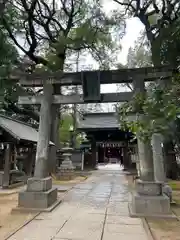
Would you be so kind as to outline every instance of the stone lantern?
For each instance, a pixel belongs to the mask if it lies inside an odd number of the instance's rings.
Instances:
[[[68,146],[70,145],[65,146],[67,147],[62,148],[63,153],[62,156],[63,160],[61,165],[58,169],[58,176],[57,176],[59,180],[69,180],[73,179],[75,174],[74,173],[74,169],[75,169],[73,165],[71,160],[72,152],[73,149]]]

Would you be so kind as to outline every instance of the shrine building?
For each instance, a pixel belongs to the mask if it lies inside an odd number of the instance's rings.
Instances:
[[[87,113],[82,116],[79,120],[78,131],[86,133],[86,137],[89,142],[91,146],[92,164],[94,167],[98,163],[108,163],[120,162],[120,159],[123,159],[123,163],[127,169],[132,163],[133,157],[136,153],[136,139],[134,139],[134,135],[130,132],[126,131],[126,132],[120,129],[120,123],[118,122],[118,118],[117,113],[113,112],[107,112],[109,113],[102,112],[104,113]]]

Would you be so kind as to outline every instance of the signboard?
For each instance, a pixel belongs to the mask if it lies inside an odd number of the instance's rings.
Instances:
[[[87,77],[90,75],[86,74],[88,75],[83,76],[82,80],[83,94],[83,98],[84,102],[99,102],[101,101],[100,86],[100,77],[95,74],[95,75],[93,78],[90,74],[91,78]]]
[[[97,145],[98,146],[105,148],[108,147],[106,148],[110,147],[108,148],[113,148],[124,147],[125,145],[125,143],[123,142],[98,142]]]

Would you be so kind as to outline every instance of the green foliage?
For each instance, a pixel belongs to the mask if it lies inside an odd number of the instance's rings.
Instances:
[[[174,136],[177,134],[177,116],[180,110],[179,107],[179,93],[180,79],[178,75],[171,80],[169,79],[167,83],[157,80],[157,82],[149,85],[147,91],[147,96],[143,101],[143,97],[140,99],[136,96],[131,102],[123,106],[120,110],[120,122],[123,122],[123,126],[129,129],[135,133],[140,135],[143,140],[150,139],[153,133],[157,132],[162,134],[168,137],[179,138]],[[143,44],[143,35],[140,36],[141,40],[137,42],[134,48],[129,50],[128,61],[128,67],[144,67],[151,66],[150,55],[152,50],[153,59],[152,59],[154,63],[167,63],[172,65],[176,67],[179,66],[179,59],[180,54],[179,47],[179,25],[177,24],[178,20],[171,25],[165,28],[161,29],[159,36],[153,41],[153,48],[149,49],[147,44]],[[130,121],[128,123],[127,118],[128,114],[133,111],[136,112],[136,120],[134,122]],[[143,120],[137,113],[141,112],[145,114]]]
[[[172,82],[167,85],[163,87],[162,83],[158,82],[151,87],[148,91],[146,97],[140,94],[136,95],[131,101],[125,104],[119,108],[119,117],[120,123],[124,129],[128,129],[134,133],[139,135],[145,141],[148,139],[150,139],[153,133],[160,133],[169,137],[172,133],[172,126],[177,117],[180,113],[180,97],[178,97],[180,92],[180,76],[177,75],[172,81]],[[133,114],[137,117],[133,121],[129,121],[128,118],[129,114]]]
[[[163,64],[170,64],[174,67],[178,67],[180,64],[180,43],[179,45],[180,39],[180,19],[177,19],[172,25],[167,28],[164,29],[162,36],[162,42],[160,50],[160,54],[161,60]]]
[[[128,68],[134,68],[145,67],[152,66],[151,53],[150,49],[149,48],[148,43],[145,37],[145,32],[142,32],[140,35],[140,36],[136,42],[133,48],[131,46],[129,49],[127,59],[127,64]]]
[[[70,143],[72,139],[72,133],[73,135],[71,128],[73,125],[73,118],[72,114],[68,113],[64,113],[63,115],[62,113],[61,121],[59,129],[59,133],[60,141],[61,143],[65,143],[69,142]],[[76,147],[79,147],[82,140],[81,137],[81,135],[76,135],[76,144],[75,142]]]
[[[65,113],[64,113],[61,118],[61,121],[59,131],[60,141],[61,143],[65,143],[70,142],[71,138],[71,134],[72,134],[70,130],[70,129],[73,124],[73,119],[71,114]]]
[[[8,89],[15,85],[13,82],[8,79],[8,77],[11,71],[14,66],[18,61],[18,54],[17,50],[13,44],[12,43],[7,33],[4,29],[3,26],[3,22],[1,17],[0,19],[0,95],[6,97],[6,95],[7,89]],[[5,9],[4,15],[8,18],[12,25],[14,24],[14,15],[13,10],[9,4],[7,4]]]
[[[16,81],[10,79],[9,76],[11,74],[12,70],[20,61],[18,52],[16,48],[8,34],[4,29],[3,26],[4,23],[1,17],[0,19],[0,103],[1,101],[0,111],[7,114],[11,116],[15,114],[19,117],[24,118],[24,115],[26,115],[25,120],[28,121],[32,116],[36,118],[36,120],[38,119],[38,115],[34,114],[34,112],[31,116],[32,111],[32,107],[31,106],[24,108],[19,107],[17,104],[19,95],[23,95],[31,91],[27,89],[25,89],[19,85]],[[11,22],[11,28],[13,29],[18,28],[18,20],[16,12],[12,4],[7,4],[4,13],[4,15],[9,22]],[[30,116],[27,117],[28,113]]]
[[[125,23],[122,17],[115,11],[106,16],[103,10],[99,0],[94,1],[84,0],[82,1],[74,1],[74,8],[76,11],[76,15],[73,16],[72,25],[65,34],[61,29],[55,42],[50,43],[50,47],[47,52],[46,57],[49,60],[50,68],[54,70],[62,69],[65,60],[71,55],[78,52],[86,51],[91,54],[93,58],[99,62],[101,66],[105,67],[109,66],[109,63],[114,61],[113,56],[116,51],[120,50],[121,46],[116,42],[124,35],[125,29]],[[63,13],[63,8],[61,18],[59,18],[60,23],[64,21],[63,17],[67,18],[66,14]],[[60,55],[64,55],[64,59],[60,59]],[[70,11],[71,7],[67,10]]]
[[[7,36],[4,32],[0,30],[0,94],[2,102],[3,100],[3,99],[7,97],[7,93],[10,88],[15,88],[13,87],[17,84],[15,82],[11,81],[8,77],[15,63],[17,63],[18,59],[18,55],[16,49],[9,40]]]

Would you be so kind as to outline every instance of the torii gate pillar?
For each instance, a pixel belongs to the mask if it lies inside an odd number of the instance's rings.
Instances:
[[[170,208],[170,200],[167,196],[163,194],[163,189],[164,179],[154,179],[154,172],[157,173],[158,171],[157,167],[159,166],[162,171],[165,169],[161,167],[163,164],[163,160],[161,155],[161,151],[159,151],[159,141],[154,141],[158,139],[153,136],[153,143],[156,144],[158,143],[158,146],[154,145],[152,150],[151,142],[149,141],[145,143],[140,138],[137,133],[138,147],[138,151],[140,167],[140,180],[137,180],[136,185],[136,190],[132,195],[132,199],[129,205],[130,215],[133,217],[173,217]],[[144,83],[143,79],[135,80],[135,93],[144,92]],[[142,118],[146,117],[142,113],[138,115]],[[164,172],[161,173],[163,177]],[[157,156],[157,150],[159,155]],[[162,180],[160,181],[154,181],[156,180]],[[153,159],[154,161],[155,164],[153,164]],[[158,164],[155,162],[158,161]]]
[[[21,209],[25,208],[26,209],[36,209],[41,210],[50,208],[50,210],[58,203],[57,198],[57,189],[52,188],[52,179],[49,175],[48,167],[49,165],[49,144],[50,140],[51,122],[51,105],[53,97],[53,85],[44,82],[43,87],[43,99],[41,103],[40,117],[39,132],[39,137],[37,145],[36,157],[35,170],[34,177],[29,179],[28,179],[26,191],[19,193],[19,197],[18,206]]]

